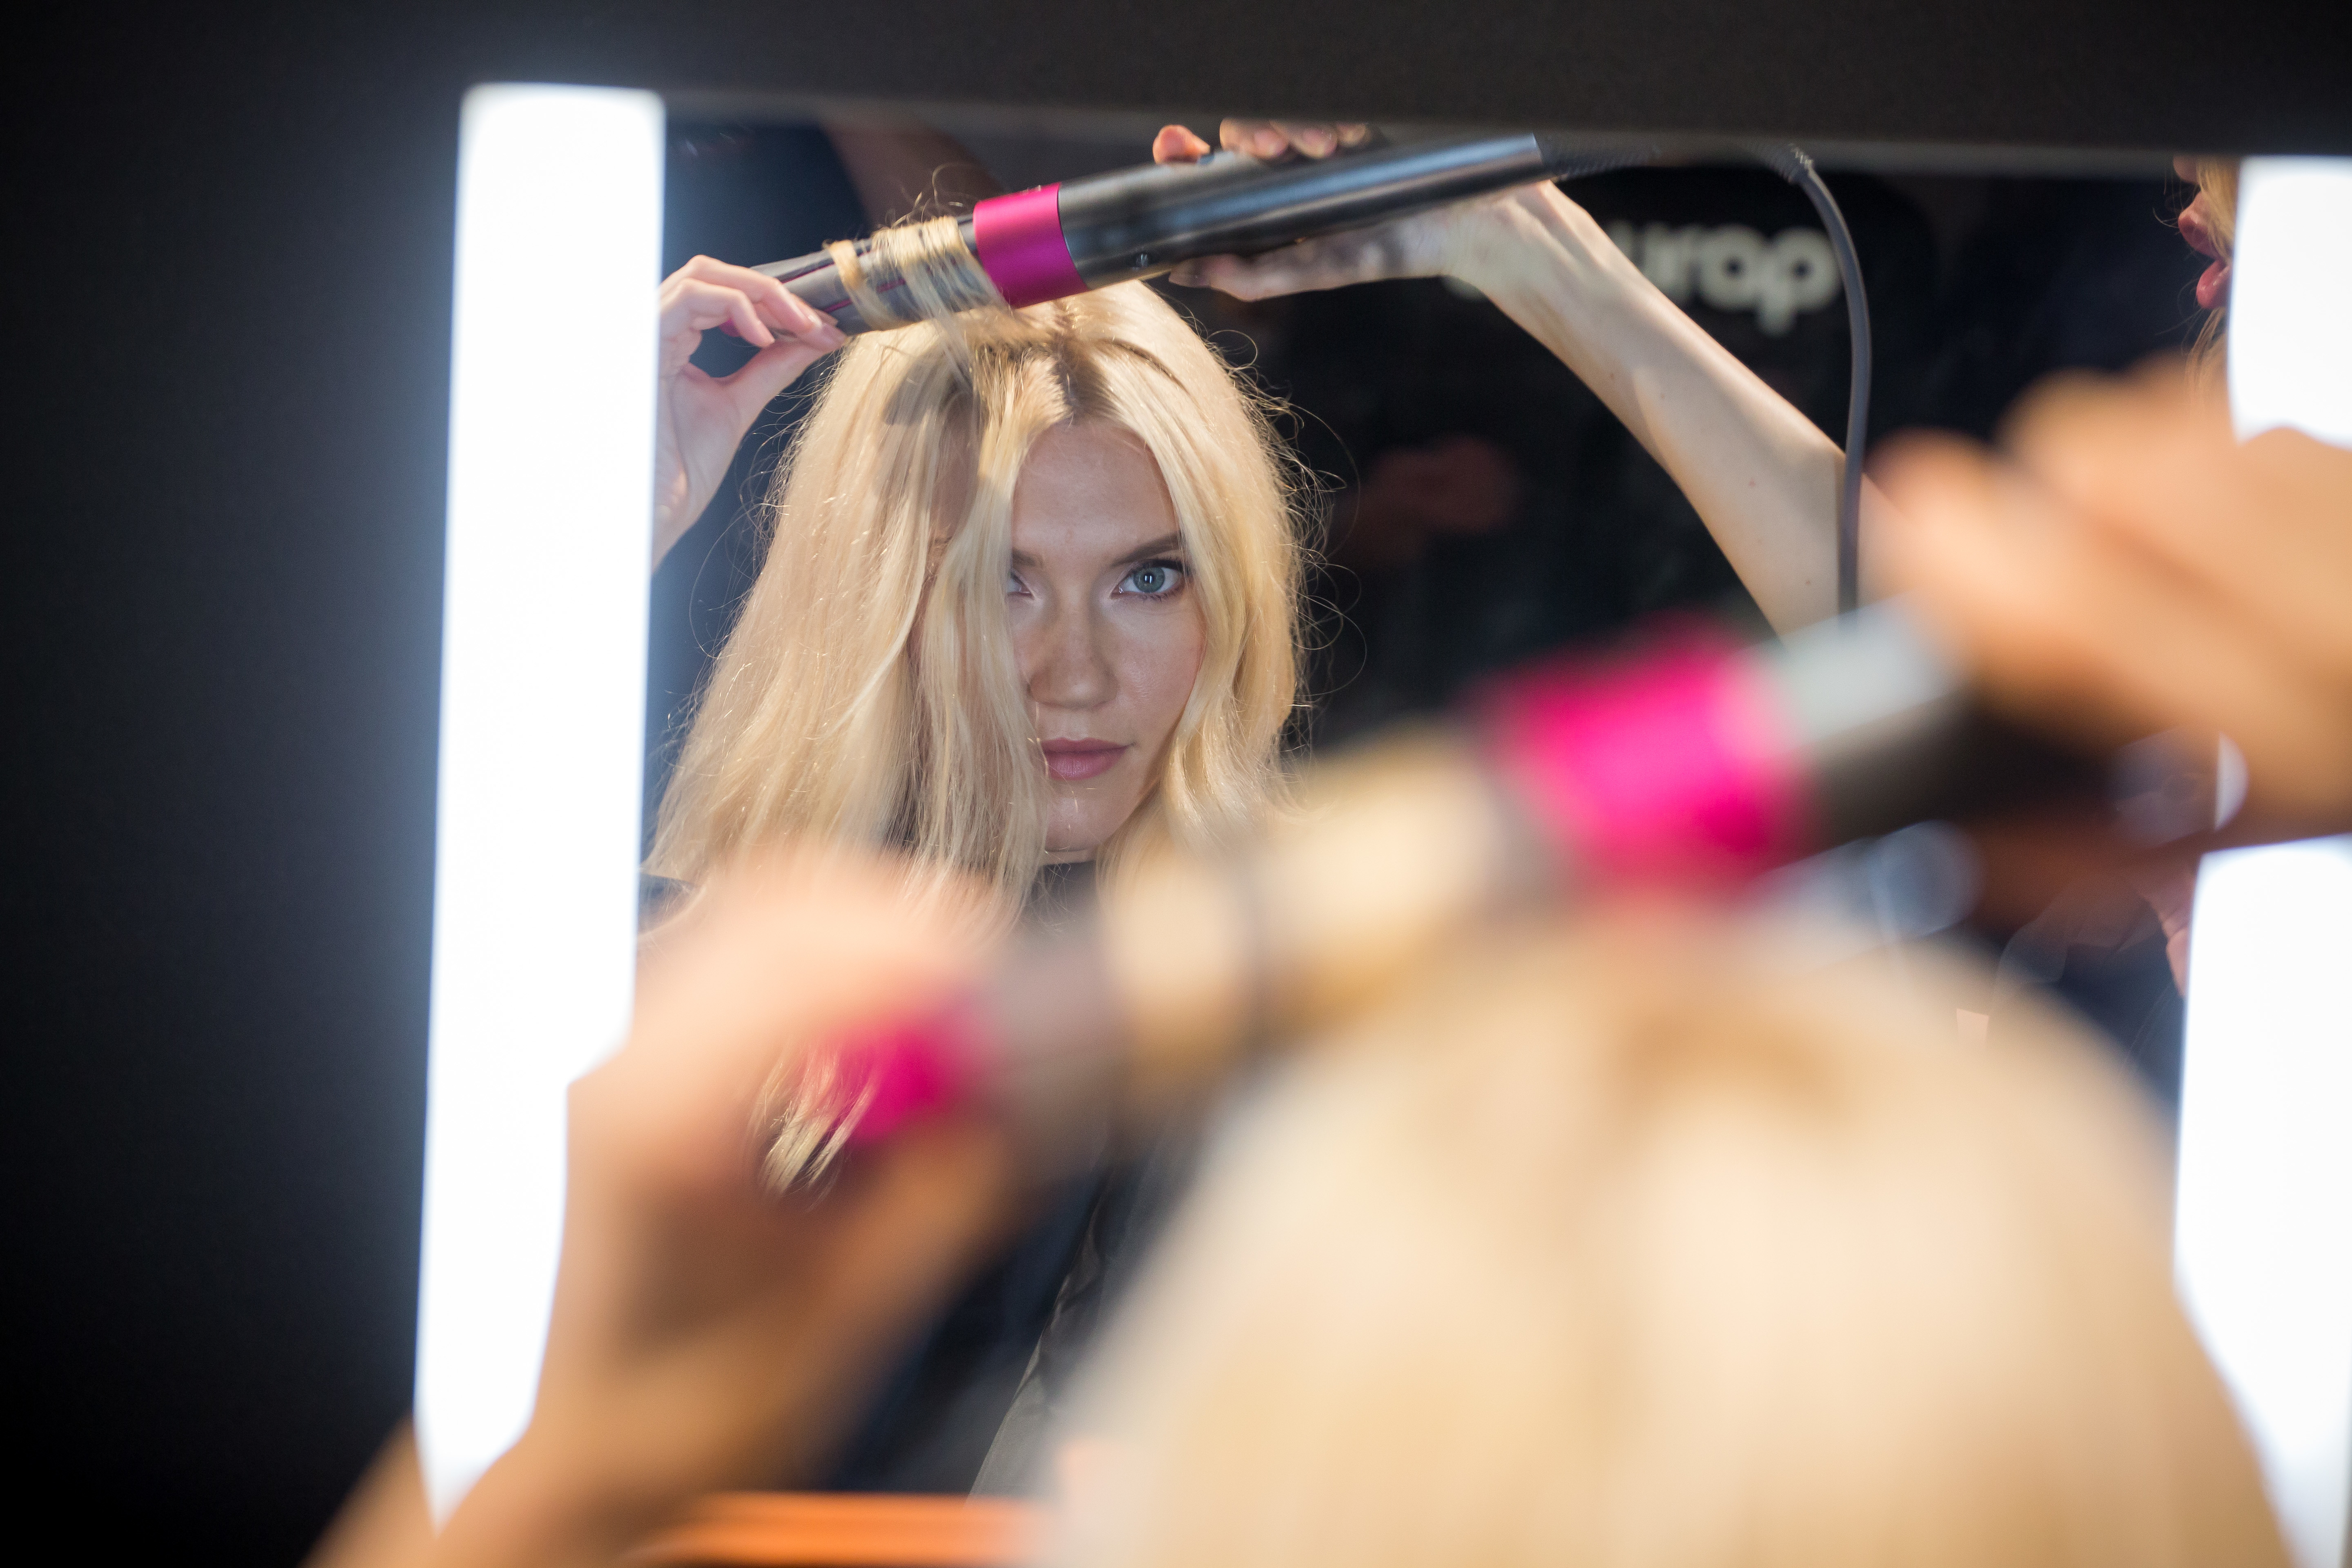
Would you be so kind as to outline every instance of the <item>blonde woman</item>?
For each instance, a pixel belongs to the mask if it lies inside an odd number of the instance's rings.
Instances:
[[[1139,839],[1208,847],[1259,821],[1279,790],[1278,741],[1297,701],[1295,629],[1300,536],[1279,448],[1249,392],[1202,338],[1148,289],[1124,287],[1018,313],[1003,309],[865,337],[842,353],[771,495],[769,558],[704,691],[664,808],[650,869],[692,882],[744,848],[794,835],[901,845],[920,861],[979,873],[1018,904],[1044,863],[1111,858]],[[770,348],[737,378],[807,355],[805,339]],[[698,492],[665,517],[665,536],[704,498]],[[670,287],[680,294],[695,272],[735,273],[698,262]]]
[[[2044,1016],[1968,1048],[1915,993],[1871,975],[1827,975],[1738,929],[1660,917],[1538,930],[1464,956],[1292,1073],[1214,1166],[1106,1345],[1065,1469],[1076,1514],[1055,1561],[1100,1568],[1577,1564],[1581,1568],[2221,1568],[2285,1563],[2248,1445],[2171,1290],[2165,1161],[2147,1113],[2116,1068]]]

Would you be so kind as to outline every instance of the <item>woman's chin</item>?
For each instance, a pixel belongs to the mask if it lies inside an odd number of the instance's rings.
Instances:
[[[1068,863],[1094,859],[1102,845],[1116,831],[1118,823],[1105,824],[1101,818],[1108,814],[1091,810],[1071,810],[1072,806],[1093,806],[1096,802],[1058,801],[1047,820],[1045,860],[1047,863]]]
[[[1126,768],[1118,768],[1106,776],[1079,782],[1051,781],[1045,836],[1049,863],[1091,859],[1122,828],[1140,804],[1143,793]]]

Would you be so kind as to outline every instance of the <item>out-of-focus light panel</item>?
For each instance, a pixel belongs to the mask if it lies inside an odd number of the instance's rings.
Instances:
[[[2352,972],[2352,836],[2209,855],[2201,867],[2193,916],[2176,1230],[2177,1262],[2184,1298],[2252,1432],[2291,1549],[2301,1568],[2336,1568],[2344,1561],[2348,1493],[2352,1491],[2352,1012],[2344,988]],[[2248,159],[2242,171],[2231,305],[2229,361],[2233,417],[2242,438],[2285,425],[2352,447],[2352,160]]]
[[[2229,315],[2228,368],[2233,417],[2242,438],[2281,425],[2296,428],[2337,445],[2352,447],[2352,159],[2254,158],[2242,165]]]
[[[428,1493],[440,1518],[526,1425],[536,1387],[559,1248],[564,1175],[565,1085],[624,1039],[632,998],[656,379],[664,119],[659,98],[638,90],[494,84],[469,92],[461,117],[430,1044],[416,1420]]]

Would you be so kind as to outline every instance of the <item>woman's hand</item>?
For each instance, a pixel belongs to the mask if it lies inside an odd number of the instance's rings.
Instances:
[[[709,506],[731,465],[736,450],[762,408],[817,359],[845,340],[824,313],[799,299],[776,280],[751,270],[698,256],[664,281],[659,293],[660,376],[652,558],[656,565]],[[689,362],[706,330],[723,327],[761,350],[730,377],[714,378]]]
[[[1010,1188],[1007,1150],[987,1125],[948,1119],[917,1124],[863,1154],[822,1197],[772,1195],[762,1183],[760,1112],[767,1085],[809,1047],[926,1004],[971,980],[980,955],[941,919],[909,907],[886,867],[802,857],[716,883],[649,942],[632,1036],[622,1052],[574,1085],[563,1249],[537,1403],[528,1432],[457,1510],[436,1552],[436,1568],[550,1568],[557,1563],[610,1562],[695,1496],[803,1473],[911,1328],[948,1293],[998,1223]]]
[[[1508,251],[1514,221],[1507,209],[1531,203],[1567,202],[1548,182],[1485,196],[1333,235],[1300,242],[1254,256],[1223,256],[1183,263],[1170,273],[1171,281],[1186,286],[1209,287],[1246,300],[1394,278],[1454,276],[1484,287],[1477,278]],[[1223,149],[1270,161],[1293,152],[1315,160],[1368,141],[1370,131],[1365,125],[1227,120],[1219,128]],[[1208,143],[1181,125],[1164,126],[1153,143],[1153,161],[1163,164],[1198,162],[1211,151]]]
[[[1877,466],[1904,518],[1886,531],[1881,547],[1887,574],[1954,647],[1990,700],[2019,718],[2089,746],[2114,745],[2168,729],[2227,734],[2246,757],[2249,794],[2229,838],[2242,841],[2352,831],[2352,455],[2288,430],[2236,443],[2221,400],[2199,393],[2178,361],[2159,361],[2129,381],[2059,377],[2029,395],[2011,417],[1999,455],[1954,438],[1913,436],[1889,447]]]

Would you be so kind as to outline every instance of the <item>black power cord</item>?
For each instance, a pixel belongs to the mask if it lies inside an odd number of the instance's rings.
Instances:
[[[1841,614],[1859,608],[1859,541],[1863,459],[1866,446],[1873,361],[1868,303],[1850,227],[1810,157],[1793,143],[1757,149],[1757,157],[1806,193],[1822,221],[1836,259],[1848,310],[1852,352],[1849,404],[1844,447],[1845,459],[1837,520],[1837,603]]]

